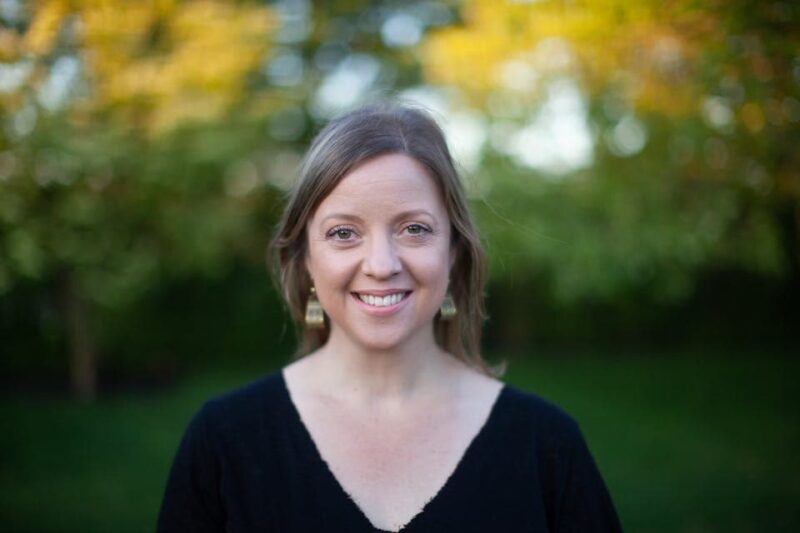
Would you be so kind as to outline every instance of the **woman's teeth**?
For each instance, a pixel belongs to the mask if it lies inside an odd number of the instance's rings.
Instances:
[[[397,293],[381,297],[380,296],[366,295],[358,294],[358,298],[363,302],[371,306],[380,307],[390,306],[396,304],[402,300],[405,293]]]

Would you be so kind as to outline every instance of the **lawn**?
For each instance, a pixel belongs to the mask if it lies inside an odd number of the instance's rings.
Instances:
[[[797,410],[800,391],[796,384],[800,364],[794,358],[771,355],[704,356],[684,353],[679,356],[645,354],[610,357],[569,356],[511,359],[507,381],[558,403],[579,421],[613,496],[627,532],[675,532],[800,531],[800,461],[794,448],[800,440]],[[18,395],[0,397],[0,519],[6,532],[144,532],[153,528],[169,464],[185,424],[205,398],[245,382],[271,367],[255,370],[204,371],[186,377],[176,386],[167,390],[118,393],[89,406],[54,396]]]

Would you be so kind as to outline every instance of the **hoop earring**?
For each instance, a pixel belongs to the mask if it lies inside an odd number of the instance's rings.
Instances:
[[[317,297],[315,288],[312,286],[310,290],[310,294],[306,305],[305,314],[305,325],[310,329],[319,329],[323,328],[325,324],[324,317],[324,311]]]
[[[457,313],[457,309],[453,298],[450,292],[448,291],[440,307],[440,319],[443,321],[450,321],[455,317]]]

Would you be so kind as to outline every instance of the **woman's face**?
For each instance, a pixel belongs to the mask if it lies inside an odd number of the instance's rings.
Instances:
[[[331,322],[331,337],[341,337],[366,349],[387,351],[410,343],[434,343],[433,320],[446,293],[452,258],[450,221],[437,185],[422,165],[404,154],[386,154],[367,161],[353,169],[319,205],[307,226],[308,249],[306,264],[321,303]]]

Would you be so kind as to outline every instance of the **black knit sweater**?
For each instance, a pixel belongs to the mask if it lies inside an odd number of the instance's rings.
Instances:
[[[291,399],[280,371],[205,404],[192,420],[180,445],[170,473],[158,521],[158,533],[197,532],[377,532],[366,517],[344,491],[320,456]],[[536,396],[504,386],[483,428],[470,444],[452,476],[402,532],[616,532],[621,530],[611,499],[575,422],[558,408]]]

